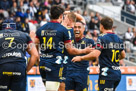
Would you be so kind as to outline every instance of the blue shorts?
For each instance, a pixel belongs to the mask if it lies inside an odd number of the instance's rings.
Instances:
[[[69,90],[82,91],[88,91],[88,72],[74,71],[67,71],[66,80],[66,88],[64,89]]]
[[[15,63],[13,62],[11,63],[0,64],[0,91],[8,91],[9,89],[13,91],[26,91],[26,68],[24,66],[20,65],[19,64],[15,62]]]
[[[40,74],[44,83],[46,82],[44,81],[51,81],[60,82],[60,77],[62,77],[62,70],[64,69],[61,68],[61,64],[57,64],[45,63],[44,61],[40,61],[39,70],[40,68]]]
[[[121,80],[107,80],[99,79],[98,82],[99,91],[115,91],[115,90],[118,85],[120,81]]]

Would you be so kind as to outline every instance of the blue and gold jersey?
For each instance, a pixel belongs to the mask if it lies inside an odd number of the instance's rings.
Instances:
[[[101,52],[100,56],[99,56],[100,72],[100,77],[104,77],[106,79],[112,79],[112,77],[117,79],[120,78],[121,74],[119,67],[119,59],[121,51],[124,50],[123,43],[122,41],[116,34],[112,33],[105,33],[107,34],[102,34],[98,37],[96,49],[100,50]]]
[[[42,58],[44,62],[45,61],[49,63],[61,64],[62,59],[63,60],[64,55],[63,51],[64,53],[64,43],[72,42],[71,41],[71,35],[67,29],[59,23],[55,21],[50,21],[52,22],[49,22],[38,29],[36,33],[37,38],[40,40],[41,56],[41,60]],[[52,61],[44,60],[45,59],[53,59]]]
[[[62,64],[66,66],[68,62],[69,58],[70,60],[69,55],[66,49],[64,49],[64,53],[65,55],[63,59]],[[68,29],[68,33],[72,36],[70,36],[72,43],[74,43],[75,39],[73,28],[66,28]]]
[[[81,71],[87,71],[87,69],[89,66],[89,61],[88,60],[84,61],[86,60],[79,62],[73,62],[71,61],[73,57],[74,57],[76,56],[69,55],[68,65],[67,70]],[[85,49],[83,48],[87,47],[91,45],[94,46],[94,41],[92,39],[84,38],[86,37],[83,38],[78,40],[74,40],[76,41],[72,44],[77,48],[80,49]],[[81,54],[80,56],[82,56]]]
[[[9,62],[20,62],[25,63],[22,65],[26,66],[26,61],[25,59],[26,51],[28,44],[32,42],[32,41],[28,34],[24,33],[20,31],[8,29],[4,29],[6,30],[1,30],[0,33],[0,64],[6,63]]]

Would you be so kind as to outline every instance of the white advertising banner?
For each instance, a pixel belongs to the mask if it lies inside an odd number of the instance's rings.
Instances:
[[[136,76],[126,76],[126,89],[132,91],[136,91]]]
[[[42,80],[41,76],[27,76],[27,91],[46,91],[43,83]]]

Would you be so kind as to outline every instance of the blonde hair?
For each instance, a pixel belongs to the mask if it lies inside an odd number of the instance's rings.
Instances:
[[[68,18],[69,19],[73,21],[74,22],[76,22],[76,14],[75,16],[74,12],[71,12],[67,14]]]

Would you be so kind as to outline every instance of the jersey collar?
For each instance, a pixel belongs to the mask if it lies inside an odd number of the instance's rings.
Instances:
[[[82,39],[80,38],[75,38],[76,42],[80,41]]]
[[[54,20],[50,21],[52,23],[60,23],[57,21],[52,21]]]
[[[112,34],[116,34],[113,32],[107,32],[105,33]]]
[[[75,38],[76,43],[77,42],[84,38],[84,37],[80,38]]]

